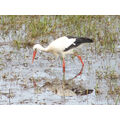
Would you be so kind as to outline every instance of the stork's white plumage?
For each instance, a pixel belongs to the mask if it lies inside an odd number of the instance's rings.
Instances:
[[[57,39],[50,43],[48,47],[45,48],[43,47],[39,44],[34,45],[33,47],[34,53],[33,51],[33,56],[32,63],[33,63],[37,50],[46,52],[50,52],[54,54],[56,56],[60,56],[58,55],[62,56],[63,60],[63,72],[65,72],[65,61],[64,59],[66,54],[73,54],[77,56],[81,62],[83,67],[84,65],[84,64],[80,56],[79,56],[73,52],[73,48],[78,47],[80,44],[85,43],[89,43],[93,42],[93,40],[88,38],[78,37],[66,36],[62,36],[64,37],[61,37]]]

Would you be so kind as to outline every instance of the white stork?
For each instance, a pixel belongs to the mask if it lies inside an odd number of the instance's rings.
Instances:
[[[65,61],[64,59],[66,54],[73,54],[77,56],[81,62],[82,64],[82,69],[84,65],[84,64],[82,60],[81,56],[80,56],[75,53],[74,53],[73,49],[79,46],[80,44],[85,43],[89,43],[93,42],[93,40],[88,38],[78,37],[66,36],[62,36],[64,37],[61,37],[55,40],[49,44],[50,45],[45,48],[43,47],[39,44],[34,45],[33,47],[34,53],[33,51],[33,56],[32,63],[33,63],[37,50],[39,51],[50,52],[54,54],[54,55],[58,57],[59,55],[62,56],[63,60],[63,72],[65,72]]]

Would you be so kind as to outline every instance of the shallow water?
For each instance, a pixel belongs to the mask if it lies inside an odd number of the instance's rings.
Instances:
[[[119,94],[114,93],[109,95],[109,90],[113,89],[117,86],[119,89],[120,85],[119,78],[120,80],[120,52],[113,53],[105,53],[97,54],[95,50],[95,44],[85,44],[82,48],[77,48],[77,50],[82,57],[85,65],[82,74],[73,80],[74,84],[82,86],[85,89],[91,89],[94,91],[90,94],[82,95],[76,95],[71,93],[70,95],[57,94],[47,87],[42,87],[48,82],[52,84],[55,83],[56,88],[63,84],[62,62],[61,62],[60,58],[57,59],[52,55],[48,53],[37,53],[34,63],[32,65],[32,55],[33,51],[32,48],[20,48],[19,50],[15,47],[12,46],[11,42],[15,37],[19,35],[24,37],[24,26],[18,31],[16,36],[11,32],[10,32],[8,36],[4,37],[0,36],[0,42],[1,44],[0,51],[0,103],[1,105],[12,104],[70,104],[68,105],[74,104],[78,105],[79,104],[116,104],[120,104],[119,98]],[[64,78],[66,82],[75,76],[80,72],[82,66],[80,62],[76,56],[73,60],[69,55],[66,59],[66,69],[65,78]],[[117,78],[113,79],[108,77],[109,78],[102,77],[98,78],[97,72],[103,76],[108,72],[108,73],[112,70],[116,71]],[[35,80],[37,84],[37,87],[34,87],[33,80]],[[62,93],[65,90],[63,89]],[[51,39],[50,37],[50,41],[52,41]],[[67,91],[70,92],[72,91]]]

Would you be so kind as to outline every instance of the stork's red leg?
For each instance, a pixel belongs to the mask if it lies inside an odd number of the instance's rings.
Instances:
[[[82,60],[81,56],[80,56],[76,54],[74,55],[77,56],[80,61],[81,61],[82,65],[81,71],[80,72],[77,76],[81,74],[82,74],[83,69],[84,65],[84,62]]]
[[[82,60],[81,56],[77,55],[76,55],[81,62],[82,64],[82,66],[84,66],[84,62]]]
[[[65,61],[63,57],[63,72],[65,72]]]
[[[82,60],[81,56],[80,56],[75,53],[74,52],[75,57],[76,55],[81,62],[82,64],[82,66],[84,66],[84,62]]]

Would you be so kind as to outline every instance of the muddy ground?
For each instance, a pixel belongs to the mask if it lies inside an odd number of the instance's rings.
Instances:
[[[79,54],[82,58],[84,62],[85,66],[84,66],[82,74],[73,79],[80,71],[82,67],[82,65],[78,59],[78,58],[71,56],[73,55],[68,55],[65,60],[66,60],[66,71],[63,75],[62,68],[62,62],[60,58],[56,59],[52,54],[48,53],[37,53],[34,63],[32,65],[32,56],[33,52],[32,47],[20,47],[19,49],[13,45],[13,39],[17,38],[18,35],[24,38],[25,34],[24,30],[24,26],[14,35],[11,30],[8,35],[3,37],[3,34],[0,35],[0,105],[17,104],[42,104],[46,105],[50,104],[60,104],[69,105],[76,104],[74,105],[83,104],[93,104],[91,105],[98,104],[120,104],[120,97],[119,99],[120,91],[120,52],[119,45],[116,44],[114,53],[110,52],[100,53],[96,52],[95,43],[90,44],[86,44],[76,49]],[[50,42],[55,39],[51,37],[47,37]],[[35,85],[35,81],[36,83],[38,85]],[[39,42],[39,38],[38,40],[37,42]]]

